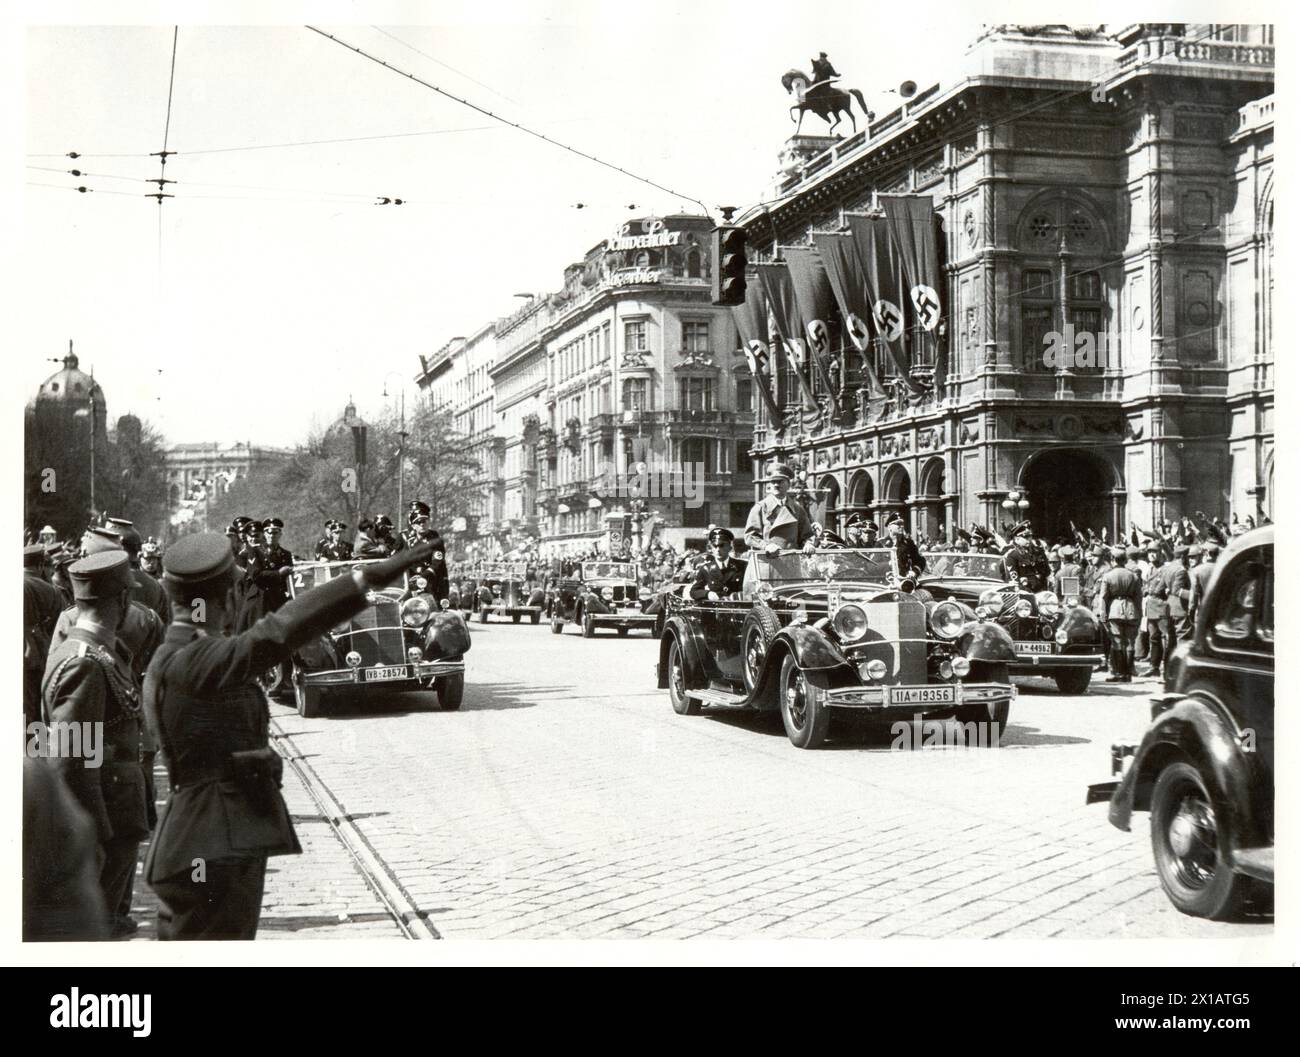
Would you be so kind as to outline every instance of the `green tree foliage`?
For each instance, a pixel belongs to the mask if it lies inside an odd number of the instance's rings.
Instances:
[[[398,413],[387,410],[365,423],[364,461],[358,461],[358,444],[350,425],[340,424],[310,434],[291,458],[279,463],[259,466],[211,502],[208,509],[208,528],[219,532],[238,515],[260,519],[278,515],[285,523],[283,544],[300,557],[312,557],[326,519],[337,518],[348,524],[347,538],[354,539],[360,517],[388,513],[399,532],[406,527],[406,511],[398,508],[398,470],[401,423]],[[479,471],[478,462],[466,453],[466,439],[455,431],[451,414],[432,411],[423,400],[406,414],[403,502],[419,498],[430,505],[433,525],[445,534],[454,518],[465,514],[480,491],[475,481]]]

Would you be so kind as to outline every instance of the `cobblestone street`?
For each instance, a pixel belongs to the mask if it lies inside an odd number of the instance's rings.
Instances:
[[[551,636],[546,626],[473,625],[463,711],[438,712],[431,695],[399,695],[377,706],[334,708],[321,719],[304,720],[282,705],[273,708],[283,751],[298,756],[335,799],[409,911],[445,938],[920,937],[969,938],[1268,938],[1271,920],[1218,924],[1182,916],[1170,906],[1156,881],[1143,813],[1129,835],[1109,826],[1104,805],[1084,806],[1085,785],[1107,778],[1111,742],[1138,738],[1147,724],[1151,680],[1120,688],[1099,682],[1087,697],[1061,697],[1049,681],[1024,680],[1000,748],[931,748],[893,752],[887,728],[849,730],[820,752],[793,749],[776,718],[675,715],[652,677],[658,644],[644,635]],[[265,935],[399,935],[398,929],[289,769],[285,781],[307,855],[273,860],[262,930]]]

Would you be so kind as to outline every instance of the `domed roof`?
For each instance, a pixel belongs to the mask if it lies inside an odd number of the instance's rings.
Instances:
[[[40,387],[36,397],[37,401],[54,400],[84,404],[93,399],[97,409],[103,409],[106,405],[103,391],[91,376],[80,370],[78,358],[72,350],[72,344],[70,340],[68,353],[63,360],[63,368],[48,378]]]

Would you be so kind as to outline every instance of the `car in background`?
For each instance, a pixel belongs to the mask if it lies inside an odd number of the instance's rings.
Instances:
[[[579,561],[568,573],[557,576],[550,593],[549,612],[551,631],[556,634],[562,633],[566,624],[572,622],[580,627],[585,638],[593,637],[597,628],[612,627],[623,637],[633,628],[647,630],[653,636],[657,619],[655,613],[644,610],[651,597],[649,590],[640,588],[636,564],[631,562],[606,559]]]
[[[1013,641],[1016,659],[1008,666],[1011,676],[1043,676],[1053,678],[1061,694],[1085,694],[1094,673],[1104,662],[1101,628],[1092,612],[1079,604],[1077,580],[1063,584],[1062,597],[1051,591],[1029,592],[1007,581],[1003,560],[999,555],[955,552],[934,552],[925,554],[927,566],[917,585],[937,599],[953,599],[973,608],[981,619],[993,620],[1006,629]]]
[[[539,624],[544,607],[545,593],[541,588],[529,588],[527,578],[527,565],[523,562],[485,563],[479,570],[477,579],[476,608],[480,622],[487,623],[491,615],[508,616],[517,624],[523,616],[528,616],[532,624]]]
[[[1112,746],[1112,771],[1122,778],[1089,786],[1087,803],[1109,800],[1109,821],[1127,832],[1133,811],[1149,811],[1153,857],[1160,883],[1175,908],[1189,915],[1218,919],[1234,917],[1252,897],[1269,898],[1274,884],[1274,530],[1271,524],[1234,538],[1218,558],[1197,612],[1193,637],[1178,645],[1167,665],[1164,692],[1151,699],[1151,723],[1140,743]]]
[[[657,679],[677,714],[696,715],[702,707],[780,712],[789,740],[798,748],[817,748],[827,739],[833,710],[873,715],[955,717],[962,722],[1005,725],[1016,693],[1006,671],[1015,654],[1007,631],[955,599],[936,601],[895,578],[886,552],[827,548],[807,554],[790,550],[772,558],[757,553],[749,559],[740,596],[715,600],[685,600],[673,604],[660,644]]]
[[[465,665],[464,656],[470,646],[469,630],[458,611],[439,608],[410,584],[369,591],[366,609],[299,648],[292,657],[292,685],[299,714],[307,718],[319,715],[327,699],[345,694],[362,697],[407,690],[435,690],[440,708],[449,711],[460,709],[463,697]],[[293,597],[371,563],[367,561],[296,562],[287,582]]]

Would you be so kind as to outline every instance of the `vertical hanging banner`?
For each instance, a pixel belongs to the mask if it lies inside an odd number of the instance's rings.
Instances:
[[[838,418],[841,412],[837,385],[832,377],[829,321],[834,310],[834,298],[823,262],[813,247],[791,247],[783,250],[789,271],[796,305],[806,338],[809,357],[830,397],[834,416]]]
[[[938,291],[941,284],[938,269],[938,258],[935,234],[935,219],[932,195],[881,195],[879,199],[900,258],[905,282],[908,288],[914,319],[935,351],[935,370],[936,384],[942,384],[940,345],[936,331],[942,319],[942,307]]]
[[[795,345],[798,340],[798,310],[794,300],[793,285],[785,262],[760,263],[757,268],[761,283],[767,297],[768,307],[774,322],[779,346],[797,380],[806,405],[810,409],[821,411],[800,363],[802,348]]]
[[[732,306],[732,312],[753,379],[768,412],[773,426],[779,431],[784,424],[774,394],[774,377],[768,340],[768,311],[759,283],[747,283],[744,305]]]
[[[835,233],[814,233],[812,237],[825,269],[832,291],[839,306],[847,337],[862,356],[866,386],[871,398],[880,399],[885,395],[871,359],[871,332],[867,321],[871,314],[871,306],[857,254],[851,236]]]
[[[900,260],[889,234],[887,223],[883,217],[849,214],[847,218],[872,303],[872,322],[885,350],[899,377],[912,392],[921,392],[921,387],[911,378],[903,344],[905,319],[902,298],[906,296]]]

